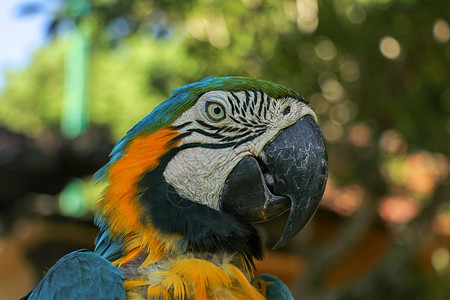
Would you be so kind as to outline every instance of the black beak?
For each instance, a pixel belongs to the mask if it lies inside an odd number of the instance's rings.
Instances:
[[[328,173],[328,162],[326,149],[322,133],[312,116],[306,115],[299,120],[293,125],[281,131],[274,139],[265,146],[259,158],[248,156],[241,160],[227,178],[221,197],[221,207],[222,211],[229,213],[245,222],[260,222],[269,220],[276,217],[290,209],[288,220],[282,235],[273,248],[281,247],[297,234],[308,222],[316,211],[324,192]]]

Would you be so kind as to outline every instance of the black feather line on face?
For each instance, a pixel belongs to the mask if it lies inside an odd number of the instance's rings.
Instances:
[[[236,148],[241,145],[247,142],[251,141],[262,134],[265,131],[262,131],[262,132],[254,134],[238,142],[237,141],[233,147],[234,148]]]
[[[204,127],[212,130],[215,132],[209,132],[205,130],[198,128],[192,128],[187,130],[187,133],[197,133],[209,137],[216,139],[221,142],[228,142],[235,141],[248,136],[248,135],[258,133],[251,139],[255,138],[261,134],[267,129],[266,125],[262,125],[252,120],[246,126],[250,128],[236,128],[227,126],[221,127],[215,127],[207,124],[199,120],[195,121],[201,125],[208,125]],[[217,144],[221,146],[216,148],[232,147],[236,147],[236,144],[232,145],[229,143],[225,144]],[[241,132],[241,134],[233,135],[222,135],[227,132]],[[200,147],[203,147],[199,144],[194,144]],[[237,143],[242,144],[241,142],[237,141]],[[206,147],[211,148],[210,145]],[[209,145],[205,143],[204,145]]]
[[[232,115],[236,114],[235,113],[235,107],[233,102],[229,96],[228,95],[227,99],[230,104],[232,111]]]
[[[248,123],[248,121],[244,118],[245,116],[244,117],[240,116],[239,117],[239,118],[242,122],[242,124],[247,125]]]
[[[260,101],[258,98],[258,93],[257,91],[252,91],[253,93],[254,98],[253,96],[252,106],[255,107],[257,106],[258,101]]]
[[[245,124],[243,123],[239,120],[233,117],[234,116],[229,116],[231,120],[233,120],[235,123],[243,125]],[[245,119],[244,120],[245,122]]]
[[[266,131],[266,126],[253,126],[250,124],[248,125],[255,130],[250,130],[246,128],[237,129],[237,128],[232,131],[241,132],[241,134],[228,136],[216,133],[210,133],[203,130],[197,128],[189,129],[188,134],[195,132],[218,140],[218,142],[228,142],[226,143],[216,143],[218,144],[210,143],[188,143],[180,146],[179,149],[185,149],[197,147],[202,148],[216,149],[231,148],[235,148],[258,137]]]
[[[171,126],[170,127],[170,128],[178,131],[179,130],[192,123],[193,122],[190,121],[183,123],[179,125]]]
[[[220,128],[216,131],[218,132],[227,133],[235,132],[240,130],[241,129],[237,127],[225,126]]]
[[[246,91],[244,92],[245,96],[245,102],[243,104],[243,111],[247,111],[248,106],[249,108],[250,100],[250,96],[249,92]]]
[[[271,100],[270,102],[271,98],[270,99],[268,96],[267,101],[265,101],[265,105],[266,111],[270,111]]]
[[[218,128],[218,127],[208,124],[203,121],[199,120],[196,120],[197,123],[206,128],[213,130],[217,130]]]
[[[218,139],[224,138],[226,137],[222,135],[217,133],[218,132],[212,133],[208,132],[198,128],[191,128],[193,129],[188,129],[188,132],[195,132],[203,135],[206,136]]]
[[[237,102],[238,103],[242,102],[241,101],[239,97],[237,97],[235,93],[231,92],[230,93]]]
[[[255,115],[254,112],[254,110],[251,106],[249,109],[250,114],[253,116]]]
[[[236,101],[238,103],[235,103],[234,107],[236,111],[237,114],[241,114],[241,109],[240,105],[241,101],[239,97],[237,97],[237,95],[232,92],[230,92],[230,93]],[[245,116],[245,111],[244,114]]]
[[[149,222],[163,233],[181,235],[183,250],[187,252],[220,253],[241,253],[253,264],[253,258],[262,260],[262,244],[259,235],[253,226],[239,221],[234,217],[215,210],[208,207],[191,201],[179,195],[172,186],[165,181],[163,174],[168,162],[183,148],[179,147],[173,149],[161,158],[158,167],[145,174],[139,182],[140,189],[139,200],[145,212],[142,218],[143,223]]]
[[[259,124],[258,122],[253,120],[249,120],[249,126],[253,127],[257,127],[260,126],[260,122]]]
[[[261,114],[263,106],[264,99],[264,95],[260,90],[260,96],[261,98],[259,102],[259,107],[257,115],[259,117],[261,117]]]
[[[248,130],[243,133],[238,135],[233,136],[223,137],[223,138],[219,140],[221,141],[234,141],[247,136],[253,132]]]

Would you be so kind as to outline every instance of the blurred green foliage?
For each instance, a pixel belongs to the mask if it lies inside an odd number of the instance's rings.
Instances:
[[[109,48],[99,49],[92,53],[91,74],[89,83],[90,95],[89,113],[93,122],[110,125],[118,138],[139,119],[152,110],[155,105],[167,97],[169,87],[165,86],[166,81],[172,81],[176,85],[182,85],[189,76],[196,72],[195,63],[176,42],[170,41],[159,42],[152,39],[143,40],[138,37],[130,37],[123,45],[119,46],[112,52]],[[0,118],[3,124],[15,130],[22,131],[28,134],[37,134],[48,128],[55,128],[59,126],[61,115],[64,82],[63,73],[63,59],[65,39],[61,37],[38,52],[32,65],[25,70],[15,73],[8,73],[8,83],[1,98]],[[154,76],[149,76],[149,72],[156,72]]]

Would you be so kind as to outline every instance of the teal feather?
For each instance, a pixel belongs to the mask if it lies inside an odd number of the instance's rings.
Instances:
[[[266,295],[265,295],[267,300],[294,300],[294,299],[288,287],[281,280],[274,276],[267,274],[262,274],[255,277],[252,281],[253,286],[260,278],[267,283],[266,288]],[[257,289],[259,287],[256,285]]]
[[[112,262],[122,257],[123,253],[125,239],[124,236],[121,236],[113,238],[109,233],[108,225],[106,221],[100,217],[102,213],[98,212],[95,218],[94,223],[101,229],[95,240],[95,248],[94,252],[98,254],[104,258]]]
[[[86,250],[79,250],[66,255],[57,262],[47,273],[40,283],[26,296],[21,300],[31,300],[46,299],[63,300],[72,299],[125,300],[125,289],[121,273],[119,270],[108,261],[97,254]]]

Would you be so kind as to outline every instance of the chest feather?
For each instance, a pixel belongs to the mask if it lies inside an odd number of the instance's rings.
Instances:
[[[245,263],[228,255],[206,255],[209,257],[204,257],[190,254],[172,258],[166,257],[146,267],[140,267],[145,257],[139,256],[134,260],[120,266],[119,268],[123,275],[127,292],[127,299],[158,299],[165,300],[171,299],[186,300],[221,299],[265,299],[249,282],[250,271],[245,268]]]

